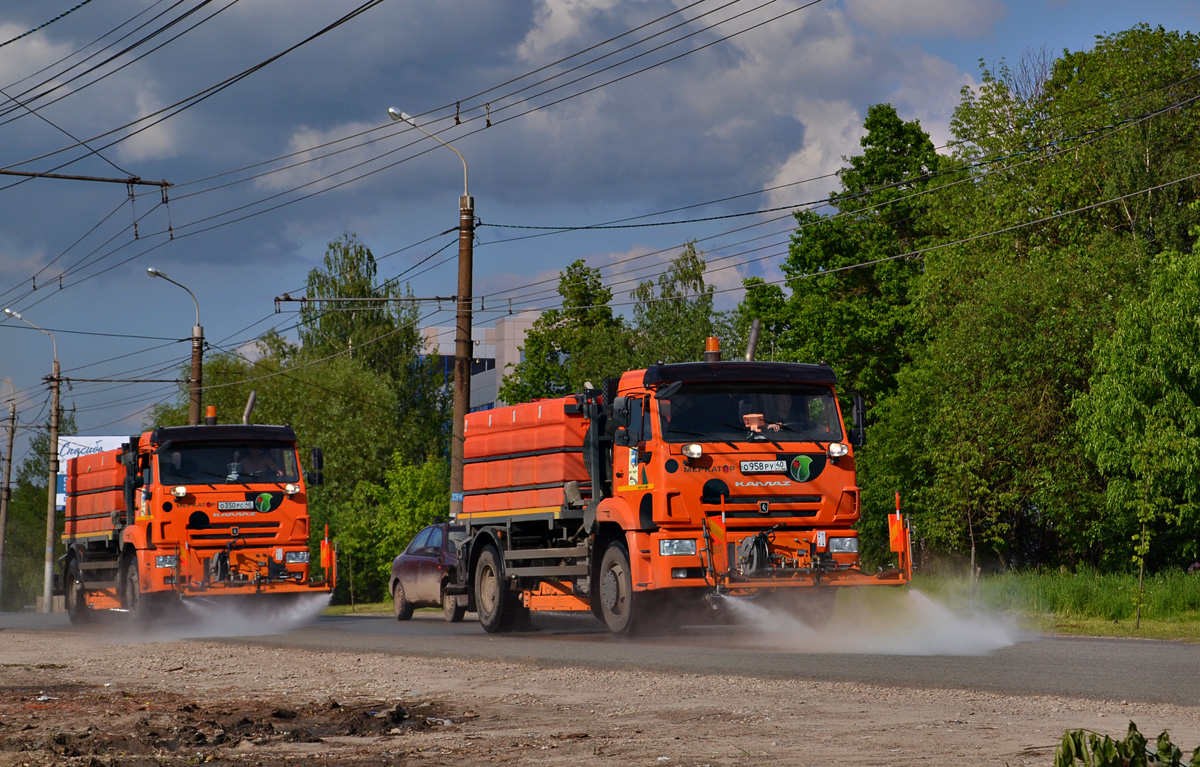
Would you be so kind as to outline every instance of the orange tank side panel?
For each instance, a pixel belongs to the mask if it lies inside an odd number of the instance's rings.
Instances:
[[[67,462],[66,483],[66,493],[73,493],[123,485],[127,469],[119,462],[120,450],[111,450],[73,458]]]
[[[124,511],[124,499],[122,490],[110,490],[77,496],[66,496],[64,536],[78,536],[112,530],[111,512],[119,510]]]
[[[67,494],[64,515],[64,535],[68,537],[107,532],[112,530],[112,511],[124,511],[123,485],[127,470],[119,461],[120,450],[113,450],[73,458],[68,461],[65,481]]]
[[[566,414],[565,407],[573,398],[544,400],[469,414],[464,443],[464,458],[469,461],[464,470],[464,490],[470,491],[587,479],[580,453],[560,453],[546,452],[562,449],[581,450],[588,422],[582,416]]]

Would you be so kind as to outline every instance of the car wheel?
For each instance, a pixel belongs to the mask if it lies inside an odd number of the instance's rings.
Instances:
[[[460,605],[456,595],[446,593],[445,589],[448,584],[443,584],[442,591],[442,605],[445,618],[447,622],[456,623],[462,621],[466,611],[466,605]]]
[[[402,621],[409,620],[412,616],[414,610],[414,606],[406,597],[401,583],[398,579],[393,588],[392,596],[393,602],[393,610],[396,620]]]

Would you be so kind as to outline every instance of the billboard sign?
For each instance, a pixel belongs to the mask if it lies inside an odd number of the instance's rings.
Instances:
[[[56,506],[59,511],[65,510],[65,494],[67,461],[72,458],[119,448],[130,440],[130,436],[58,436],[58,449],[59,471],[57,477]]]

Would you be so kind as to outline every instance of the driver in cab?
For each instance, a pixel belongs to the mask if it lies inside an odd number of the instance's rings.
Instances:
[[[755,413],[748,413],[743,415],[743,422],[746,428],[755,433],[760,433],[765,429],[772,432],[780,432],[787,423],[797,420],[792,413],[793,396],[784,393],[765,395],[762,410],[765,412]]]

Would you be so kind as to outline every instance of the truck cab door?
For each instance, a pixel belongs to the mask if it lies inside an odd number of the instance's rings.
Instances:
[[[648,483],[645,474],[645,458],[648,441],[651,437],[651,412],[649,400],[641,396],[624,397],[622,406],[617,409],[618,422],[615,440],[614,463],[615,472],[622,476],[614,476],[614,483],[618,489],[631,489],[640,488]]]

